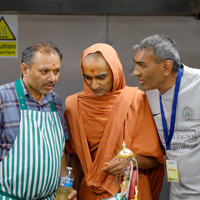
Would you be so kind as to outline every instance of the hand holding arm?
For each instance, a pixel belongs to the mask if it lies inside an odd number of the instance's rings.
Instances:
[[[106,167],[105,166],[102,170],[102,172],[113,175],[114,176],[123,176],[124,174],[124,169],[128,166],[129,160],[130,159],[119,159],[116,155],[113,159],[108,162],[105,163]]]
[[[124,159],[120,159],[116,156],[111,160],[110,161],[105,163],[106,167],[105,166],[102,170],[102,172],[113,175],[114,176],[124,176],[124,171],[127,166],[129,162],[129,159],[125,158]],[[140,155],[135,155],[135,159],[137,160],[139,169],[144,169],[142,170],[149,169],[156,167],[159,163],[155,158],[151,157],[144,156]],[[132,163],[135,165],[135,162]]]

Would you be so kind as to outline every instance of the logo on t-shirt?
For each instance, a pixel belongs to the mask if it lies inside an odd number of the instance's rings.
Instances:
[[[184,120],[189,121],[189,120],[193,120],[194,116],[194,111],[191,107],[187,106],[183,107],[183,109],[181,110],[181,114]]]

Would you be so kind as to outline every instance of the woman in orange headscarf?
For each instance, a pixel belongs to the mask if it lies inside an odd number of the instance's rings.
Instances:
[[[70,155],[70,163],[74,169],[75,179],[75,189],[78,189],[78,200],[100,200],[115,195],[120,189],[119,184],[115,184],[114,177],[124,176],[123,175],[127,162],[120,161],[115,157],[121,148],[123,139],[127,147],[133,151],[138,162],[140,170],[138,191],[140,200],[157,200],[161,191],[163,178],[163,153],[148,103],[144,93],[136,87],[127,87],[126,84],[121,63],[117,53],[110,45],[99,43],[91,46],[82,53],[81,60],[81,70],[84,81],[84,91],[68,97],[66,101],[65,117],[67,122],[70,138],[66,143],[66,150]],[[79,190],[79,181],[81,182]]]

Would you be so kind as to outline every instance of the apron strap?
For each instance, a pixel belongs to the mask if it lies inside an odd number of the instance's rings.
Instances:
[[[50,101],[50,105],[51,109],[52,112],[56,112],[57,111],[53,102],[54,101]]]
[[[20,78],[15,82],[15,86],[18,99],[20,108],[22,110],[27,110],[27,107],[25,98],[23,89],[21,84],[21,80]],[[50,103],[50,107],[52,112],[56,112],[56,109],[54,104],[53,101],[48,102]]]
[[[21,83],[21,79],[20,78],[15,82],[15,86],[18,99],[20,108],[22,110],[27,110],[27,107],[25,98],[23,89]]]

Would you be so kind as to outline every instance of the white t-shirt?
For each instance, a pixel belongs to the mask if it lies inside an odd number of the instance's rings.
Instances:
[[[178,98],[175,126],[174,134],[171,143],[171,149],[166,151],[167,158],[171,160],[176,160],[178,164],[180,183],[171,183],[170,196],[170,200],[200,200],[200,70],[183,66],[183,72]],[[165,142],[162,123],[160,111],[159,92],[158,90],[150,90],[145,92],[146,93],[156,125],[162,144],[166,147]],[[169,90],[165,93],[161,95],[167,125],[168,133],[169,133],[171,119],[172,105],[174,94],[175,86]]]

